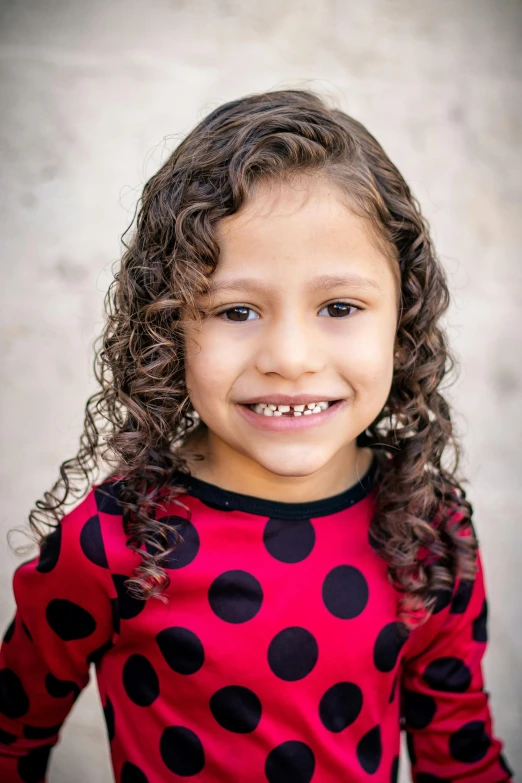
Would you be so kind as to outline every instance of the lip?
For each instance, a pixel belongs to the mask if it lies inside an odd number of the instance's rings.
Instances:
[[[251,410],[247,404],[236,404],[241,414],[251,424],[257,428],[270,431],[282,432],[289,431],[298,431],[315,427],[320,426],[327,423],[346,407],[347,401],[343,399],[337,401],[327,409],[321,413],[297,417],[289,417],[281,416],[277,417],[260,415]],[[307,404],[303,397],[303,402],[295,402],[295,404]],[[283,402],[273,403],[276,404],[291,404]],[[324,397],[320,400],[308,400],[311,401],[324,401]],[[294,402],[298,398],[293,398]]]
[[[311,394],[302,394],[293,396],[280,394],[267,394],[254,397],[239,402],[239,404],[246,405],[261,403],[269,403],[277,405],[298,405],[324,401],[333,402],[341,399],[341,396],[322,395],[319,393],[313,397]]]

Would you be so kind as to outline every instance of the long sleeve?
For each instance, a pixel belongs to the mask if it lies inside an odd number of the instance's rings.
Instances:
[[[63,517],[60,524],[45,542],[38,556],[18,567],[13,575],[13,589],[16,606],[14,618],[6,630],[0,650],[0,780],[4,783],[41,783],[45,778],[51,749],[58,742],[60,729],[80,692],[89,683],[91,662],[99,663],[104,652],[114,644],[116,638],[114,588],[108,567],[101,535],[94,491],[92,489],[79,505]]]
[[[502,741],[495,737],[488,692],[484,690],[482,662],[487,645],[487,601],[482,560],[478,551],[478,569],[473,581],[456,579],[452,596],[448,591],[449,600],[442,601],[427,623],[414,631],[414,643],[406,657],[403,672],[401,695],[403,721],[414,783],[501,783],[512,780],[513,773],[502,754]]]

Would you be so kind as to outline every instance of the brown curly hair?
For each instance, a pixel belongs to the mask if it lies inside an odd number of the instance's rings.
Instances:
[[[471,581],[475,576],[477,543],[472,522],[472,508],[456,476],[460,453],[448,403],[441,393],[441,381],[457,367],[439,320],[449,305],[448,287],[418,203],[396,167],[364,126],[311,91],[288,89],[255,94],[223,104],[208,114],[186,137],[144,187],[137,209],[136,228],[128,245],[122,236],[125,251],[105,297],[107,320],[95,351],[94,372],[101,389],[88,399],[78,454],[60,465],[60,479],[28,515],[31,529],[41,547],[49,534],[40,529],[41,519],[52,527],[58,526],[69,493],[76,499],[86,494],[98,474],[100,456],[112,467],[104,481],[116,480],[128,546],[143,558],[127,585],[134,596],[166,600],[162,593],[170,581],[162,565],[182,540],[182,528],[155,517],[164,502],[182,504],[178,472],[190,472],[179,447],[199,425],[191,406],[185,382],[182,319],[185,312],[198,319],[197,297],[208,290],[208,280],[218,264],[217,221],[240,210],[257,184],[302,174],[326,177],[343,189],[356,212],[369,219],[374,235],[393,257],[400,293],[396,343],[399,356],[386,405],[367,430],[359,435],[356,444],[373,448],[378,463],[374,512],[369,533],[373,546],[388,565],[389,580],[400,593],[399,615],[409,629],[446,604],[457,577]],[[447,448],[453,449],[453,464],[443,466]]]

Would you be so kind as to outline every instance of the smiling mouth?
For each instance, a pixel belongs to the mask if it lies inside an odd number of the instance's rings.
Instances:
[[[319,414],[326,410],[340,400],[331,401],[321,401],[298,405],[277,405],[269,403],[259,403],[247,405],[248,408],[259,415],[269,417],[295,417],[315,415]]]

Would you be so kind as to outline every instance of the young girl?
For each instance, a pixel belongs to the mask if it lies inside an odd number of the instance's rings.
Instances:
[[[448,288],[417,201],[374,137],[358,122],[309,91],[283,89],[222,104],[199,124],[144,187],[136,228],[107,296],[107,321],[94,368],[102,390],[89,399],[79,454],[61,465],[59,481],[31,513],[31,527],[40,542],[39,556],[17,567],[12,581],[17,611],[3,638],[0,662],[0,779],[6,783],[44,781],[49,754],[94,662],[106,720],[115,780],[120,783],[161,783],[189,778],[202,783],[325,783],[398,780],[400,733],[405,729],[414,782],[500,783],[513,777],[494,731],[481,669],[488,636],[485,585],[470,503],[456,477],[460,449],[440,386],[454,362],[438,320],[448,307]],[[61,512],[68,494],[83,500],[65,515]],[[112,470],[96,482],[101,456],[107,458]],[[445,458],[447,446],[453,450],[453,468]],[[53,519],[52,533],[40,525]]]

